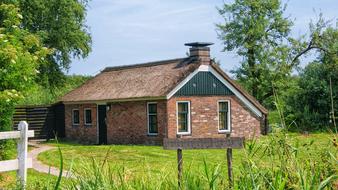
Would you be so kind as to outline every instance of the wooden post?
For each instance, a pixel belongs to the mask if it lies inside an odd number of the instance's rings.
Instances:
[[[229,184],[229,188],[232,188],[233,186],[233,180],[232,165],[232,148],[227,148],[226,154],[227,160],[228,176]],[[230,134],[227,134],[226,137],[230,137]]]
[[[177,158],[178,174],[178,189],[181,189],[182,176],[183,168],[183,161],[182,148],[178,147],[180,148],[177,148]],[[179,135],[175,136],[179,139],[181,138],[181,135]]]
[[[27,147],[28,135],[28,125],[26,121],[21,121],[18,126],[18,130],[20,130],[20,138],[18,141],[17,148],[18,154],[17,159],[18,157],[18,166],[17,175],[22,186],[24,187],[26,183],[27,177],[27,161],[26,163],[27,157],[27,151],[28,145]]]
[[[181,189],[182,176],[183,168],[183,162],[182,153],[182,149],[177,149],[177,153],[178,169],[178,188]]]

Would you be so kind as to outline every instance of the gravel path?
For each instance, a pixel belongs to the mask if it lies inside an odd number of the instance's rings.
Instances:
[[[29,145],[36,147],[28,153],[28,157],[32,158],[32,162],[33,167],[32,168],[37,171],[43,173],[48,173],[55,176],[59,176],[60,171],[59,169],[45,164],[38,160],[38,154],[39,154],[45,151],[51,150],[57,148],[55,147],[50,146],[42,144],[41,144],[38,142],[31,141],[33,142],[29,142]],[[70,172],[65,170],[63,170],[62,176],[65,177],[70,177],[72,176]]]

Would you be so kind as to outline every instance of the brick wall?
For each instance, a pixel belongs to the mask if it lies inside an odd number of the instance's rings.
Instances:
[[[235,137],[238,136],[244,136],[247,138],[251,138],[254,136],[259,137],[261,130],[262,121],[243,104],[237,97],[233,96],[212,96],[210,97],[174,97],[169,100],[167,104],[168,120],[168,138],[175,138],[177,133],[176,108],[176,101],[190,101],[191,123],[191,135],[182,136],[183,138],[196,137],[194,138],[203,137],[223,137],[226,135],[223,133],[218,133],[218,100],[229,100],[231,107],[231,123],[232,129],[231,136]]]
[[[81,104],[77,105],[73,104],[75,105],[65,105],[65,133],[66,139],[78,141],[78,142],[86,144],[93,144],[97,143],[97,116],[96,112],[97,108],[96,104]],[[85,125],[84,116],[84,109],[86,109],[89,108],[92,110],[92,124],[90,125]],[[73,125],[72,122],[72,110],[74,109],[79,109],[79,115],[80,121],[79,125]]]
[[[148,135],[147,118],[147,101],[124,102],[111,104],[111,108],[107,113],[107,136],[108,144],[161,144],[164,137],[175,138],[177,132],[176,109],[176,101],[190,101],[191,125],[191,135],[184,136],[184,138],[195,137],[224,137],[226,134],[218,132],[218,112],[217,108],[218,100],[229,100],[231,107],[231,123],[232,129],[231,136],[243,136],[250,138],[259,136],[261,132],[260,128],[263,124],[261,120],[253,113],[240,101],[234,96],[214,96],[210,97],[174,97],[167,101],[163,100],[157,101],[158,135]],[[86,144],[93,144],[97,143],[97,121],[96,104],[82,104],[80,105],[65,105],[65,120],[66,138]],[[84,108],[92,108],[92,125],[88,126],[84,124]],[[72,125],[72,109],[79,109],[80,117],[80,125]]]
[[[166,101],[157,101],[158,135],[154,136],[152,135],[148,135],[147,118],[147,101],[136,101],[134,102],[130,102],[112,103],[110,109],[107,114],[107,136],[108,144],[161,144],[165,134],[166,118]]]

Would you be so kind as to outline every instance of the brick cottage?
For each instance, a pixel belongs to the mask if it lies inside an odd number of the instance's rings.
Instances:
[[[210,43],[196,43],[184,44],[190,47],[190,55],[185,58],[176,59],[124,66],[110,67],[106,68],[100,73],[79,87],[64,96],[61,100],[65,106],[65,128],[66,138],[84,143],[95,144],[161,144],[164,138],[175,138],[180,134],[182,138],[223,137],[230,132],[231,136],[243,136],[247,138],[257,137],[266,131],[267,110],[230,78],[210,57]]]

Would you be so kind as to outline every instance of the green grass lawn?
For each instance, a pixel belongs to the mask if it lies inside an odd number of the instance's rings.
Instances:
[[[166,150],[159,146],[113,145],[103,145],[99,146],[87,145],[82,145],[74,143],[61,141],[58,145],[53,141],[46,144],[54,146],[60,145],[64,163],[64,169],[68,170],[72,169],[73,172],[93,179],[93,175],[85,172],[94,170],[89,166],[95,159],[95,163],[99,165],[99,173],[107,171],[100,167],[106,159],[105,165],[110,165],[114,170],[114,176],[119,178],[119,170],[123,175],[123,180],[130,184],[139,183],[143,180],[143,184],[152,183],[148,188],[152,188],[159,185],[163,181],[168,179],[170,188],[175,187],[177,175],[177,164],[176,151]],[[184,167],[183,170],[196,177],[206,181],[205,172],[204,161],[206,162],[209,173],[220,164],[220,184],[227,184],[227,175],[225,155],[226,150],[183,150]],[[311,161],[322,158],[322,150],[329,150],[337,158],[337,146],[334,146],[333,139],[337,138],[335,135],[327,133],[320,133],[307,135],[303,135],[290,132],[287,136],[287,141],[292,143],[292,146],[297,153],[297,160],[306,163],[311,157]],[[30,169],[28,171],[28,189],[45,189],[45,187],[53,187],[58,177],[43,174]],[[237,180],[244,172],[242,161],[248,159],[248,151],[235,149],[233,152],[233,159],[234,176]],[[59,167],[60,162],[59,153],[57,149],[41,153],[37,158],[48,165]],[[252,158],[260,170],[275,163],[274,157],[263,155],[264,148],[258,148],[259,154]],[[14,187],[15,183],[15,172],[7,172],[0,175],[0,189],[5,188]],[[256,146],[271,147],[271,135],[264,136],[257,140]],[[71,180],[63,178],[61,183],[62,187],[70,187]],[[246,145],[246,150],[251,146],[249,140]],[[136,185],[141,189],[146,189],[140,185]],[[141,179],[141,181],[133,181],[133,179]],[[195,182],[189,181],[192,185]],[[170,187],[170,183],[175,185]],[[292,164],[288,167],[293,167]],[[224,188],[224,185],[219,186]]]
[[[32,169],[28,169],[27,176],[27,189],[32,189],[37,190],[42,189],[46,189],[46,187],[52,188],[56,182],[58,177],[38,172]],[[0,189],[15,189],[16,185],[16,171],[11,171],[13,172],[9,172],[1,173],[0,178]],[[67,179],[63,178],[62,180],[63,184],[62,186],[64,186],[70,182]]]
[[[139,176],[147,174],[161,176],[165,174],[176,176],[177,164],[176,155],[176,151],[168,150],[164,150],[159,146],[146,146],[124,145],[108,145],[94,146],[74,144],[75,143],[60,142],[59,144],[61,148],[65,165],[65,169],[73,168],[74,169],[80,168],[84,165],[91,163],[93,159],[99,162],[103,162],[103,160],[107,159],[107,163],[115,167],[122,169],[127,173],[133,176]],[[189,170],[195,172],[204,172],[204,167],[203,162],[206,161],[211,168],[221,163],[221,170],[225,171],[226,169],[225,150],[183,150],[184,170]],[[288,138],[296,145],[298,144],[299,155],[300,159],[308,157],[315,157],[319,156],[316,151],[325,148],[332,148],[332,151],[336,151],[332,144],[332,140],[335,136],[331,134],[319,133],[317,134],[304,135],[296,134],[288,134]],[[57,167],[59,166],[59,158],[57,149],[39,154],[38,159],[47,164]],[[238,173],[241,160],[246,158],[244,150],[233,150],[234,171],[235,175]],[[263,165],[268,164],[271,162],[270,158],[265,157],[261,157],[256,160]],[[268,142],[269,136],[263,136],[258,140],[258,144],[263,144]],[[302,145],[313,143],[310,149]],[[51,145],[56,146],[56,143],[47,143]]]

